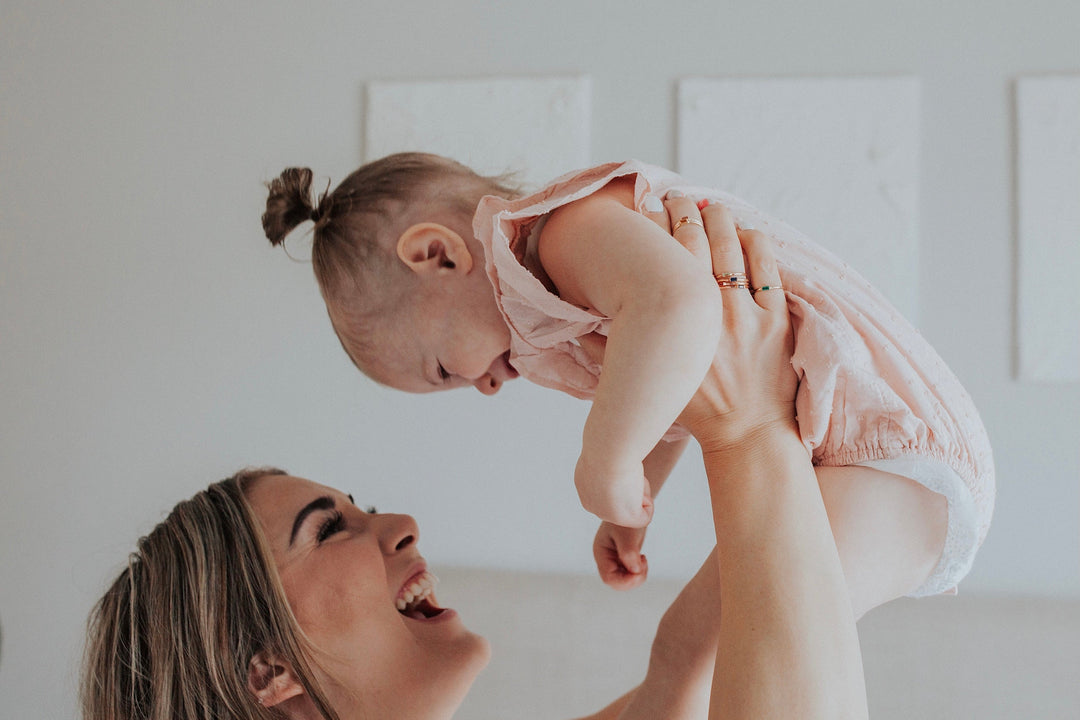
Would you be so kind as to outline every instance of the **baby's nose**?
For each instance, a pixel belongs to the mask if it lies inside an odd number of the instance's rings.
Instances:
[[[489,372],[479,378],[473,381],[474,387],[484,395],[494,395],[501,387],[504,382]]]

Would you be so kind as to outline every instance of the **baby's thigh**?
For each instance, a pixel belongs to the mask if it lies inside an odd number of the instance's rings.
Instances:
[[[848,586],[856,618],[880,604],[916,591],[933,572],[943,551],[948,524],[948,510],[946,498],[909,478],[862,466],[816,467],[817,477]]]

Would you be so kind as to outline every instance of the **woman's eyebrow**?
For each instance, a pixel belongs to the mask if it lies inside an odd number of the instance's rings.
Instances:
[[[292,529],[288,546],[292,546],[296,536],[305,519],[312,513],[316,511],[332,509],[336,506],[332,497],[328,496],[322,496],[312,501],[305,506],[297,513]]]

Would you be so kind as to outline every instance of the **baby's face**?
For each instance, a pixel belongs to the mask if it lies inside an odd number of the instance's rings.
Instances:
[[[365,370],[377,382],[408,392],[425,393],[471,385],[486,395],[494,395],[506,381],[516,378],[518,374],[509,363],[510,333],[496,304],[492,288],[480,266],[466,275],[439,276],[423,282],[406,307],[401,308],[395,321],[384,323],[374,331],[376,347],[381,348],[376,367]]]

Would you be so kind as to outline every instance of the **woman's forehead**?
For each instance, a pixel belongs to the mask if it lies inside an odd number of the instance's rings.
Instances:
[[[269,535],[276,535],[283,528],[288,531],[298,510],[315,498],[328,495],[337,502],[348,502],[348,497],[338,489],[316,483],[308,479],[282,475],[272,475],[259,478],[248,489],[248,500],[257,516]]]

